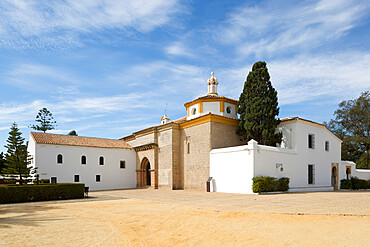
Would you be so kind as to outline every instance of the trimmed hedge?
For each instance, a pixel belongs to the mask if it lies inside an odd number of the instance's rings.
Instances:
[[[268,192],[281,191],[288,191],[289,189],[289,183],[290,179],[286,177],[283,177],[279,179],[272,177],[267,177],[261,176],[259,177],[255,177],[252,179],[253,181],[252,189],[254,193]]]
[[[13,203],[35,201],[59,200],[62,199],[69,199],[84,198],[84,189],[85,185],[81,183],[59,183],[61,184],[35,185],[14,185],[0,186],[0,203]]]
[[[363,189],[370,189],[370,180],[366,180],[360,179],[356,177],[351,177],[351,179],[345,179],[341,180],[340,188],[343,189],[350,189],[354,190]]]

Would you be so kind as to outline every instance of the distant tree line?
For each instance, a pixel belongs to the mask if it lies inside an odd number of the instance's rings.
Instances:
[[[370,91],[365,91],[357,98],[353,100],[342,101],[339,105],[339,109],[334,112],[334,119],[331,119],[329,123],[325,123],[328,129],[332,131],[336,135],[343,140],[341,151],[342,160],[354,161],[357,168],[370,169]]]

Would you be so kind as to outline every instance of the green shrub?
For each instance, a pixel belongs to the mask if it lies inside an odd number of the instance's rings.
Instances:
[[[78,183],[62,183],[60,184],[55,184],[33,185],[16,185],[0,186],[0,203],[12,203],[32,201],[43,201],[50,200],[67,199],[84,198],[84,184]]]
[[[340,188],[343,189],[350,189],[354,190],[363,189],[370,189],[370,180],[366,180],[360,179],[356,177],[351,177],[351,179],[345,179],[341,180],[341,183]]]
[[[14,179],[4,179],[4,184],[16,184],[16,180]]]
[[[357,178],[358,177],[351,177],[351,185],[352,183],[351,189],[355,190],[362,189],[369,189],[370,187],[369,185],[370,181],[365,180]]]
[[[50,179],[41,179],[40,181],[39,179],[39,184],[50,184]]]
[[[281,191],[287,191],[289,188],[289,178],[284,177],[279,179],[272,177],[267,177],[261,176],[259,177],[255,177],[252,179],[253,181],[252,189],[254,193],[268,192]]]
[[[289,185],[290,179],[286,177],[283,177],[277,180],[277,191],[288,191],[289,189]]]
[[[351,180],[349,179],[342,179],[340,182],[340,188],[343,189],[351,189],[352,185]]]

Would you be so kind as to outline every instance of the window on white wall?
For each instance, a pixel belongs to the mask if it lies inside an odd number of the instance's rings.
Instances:
[[[194,108],[191,110],[191,114],[194,115],[195,115],[197,111],[196,108]]]
[[[86,156],[84,155],[82,156],[81,157],[81,163],[82,165],[86,165],[87,161]]]
[[[226,112],[229,114],[231,114],[232,111],[231,106],[229,106],[226,108]]]
[[[329,151],[329,141],[325,141],[325,151]]]
[[[126,165],[125,161],[120,161],[120,167],[121,169],[125,169],[126,168],[125,163]]]
[[[313,134],[309,134],[308,137],[308,148],[315,149],[315,135]]]
[[[57,177],[51,177],[51,180],[50,180],[52,184],[56,184],[57,182]]]
[[[58,154],[57,157],[57,164],[62,164],[63,162],[63,156],[60,154]]]
[[[101,176],[100,175],[96,175],[96,182],[100,182],[101,180]]]
[[[74,182],[79,182],[79,175],[74,175]]]
[[[308,167],[308,184],[314,184],[315,182],[315,166],[313,164],[309,164]]]
[[[104,165],[104,158],[102,155],[99,159],[99,165]]]

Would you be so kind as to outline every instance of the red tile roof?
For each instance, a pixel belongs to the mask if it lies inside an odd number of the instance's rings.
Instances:
[[[78,146],[89,147],[108,148],[112,148],[129,149],[133,147],[124,141],[112,139],[108,139],[88,137],[74,136],[69,135],[51,134],[36,132],[31,132],[31,135],[35,142],[39,144],[48,144],[61,145]]]
[[[177,123],[179,124],[184,122],[187,121],[187,117],[183,117],[178,119],[172,121],[172,122]]]
[[[282,122],[295,120],[299,120],[309,122],[315,124],[322,125],[320,126],[325,126],[325,124],[318,123],[310,120],[305,119],[298,117],[288,117],[280,119]]]

